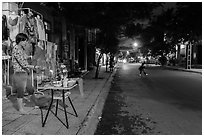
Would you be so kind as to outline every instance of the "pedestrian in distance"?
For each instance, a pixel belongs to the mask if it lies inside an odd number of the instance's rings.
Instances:
[[[139,68],[138,68],[140,72],[139,76],[142,76],[142,72],[145,74],[143,75],[148,75],[145,71],[145,65],[144,67],[145,63],[144,61]]]

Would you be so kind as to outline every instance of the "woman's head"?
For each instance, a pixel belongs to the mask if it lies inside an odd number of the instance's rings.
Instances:
[[[17,33],[16,40],[16,44],[18,44],[22,41],[27,41],[28,40],[28,36],[27,35],[23,33],[19,33],[18,35]]]

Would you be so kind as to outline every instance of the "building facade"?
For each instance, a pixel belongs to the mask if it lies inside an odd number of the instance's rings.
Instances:
[[[61,63],[65,64],[67,67],[68,71],[72,72],[79,68],[83,71],[86,71],[92,68],[96,64],[95,61],[95,55],[96,33],[95,29],[92,29],[70,23],[69,17],[64,17],[66,16],[52,7],[49,7],[39,2],[3,2],[3,15],[9,16],[13,11],[15,11],[17,15],[21,16],[19,11],[24,10],[26,10],[26,12],[30,12],[31,11],[36,17],[39,16],[43,20],[43,24],[45,29],[45,40],[47,43],[45,48],[49,48],[49,44],[57,45],[55,54],[55,62],[51,62],[52,66],[55,68],[56,62]],[[38,44],[34,45],[37,46]]]

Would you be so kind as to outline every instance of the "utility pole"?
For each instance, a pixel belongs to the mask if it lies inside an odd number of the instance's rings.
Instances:
[[[191,56],[192,50],[192,46],[191,41],[187,46],[187,52],[186,56],[187,60],[187,64],[186,68],[189,69],[191,69]]]

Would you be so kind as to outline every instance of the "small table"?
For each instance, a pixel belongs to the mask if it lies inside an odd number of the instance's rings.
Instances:
[[[69,96],[71,93],[72,92],[67,92],[77,86],[78,85],[77,83],[72,86],[70,87],[56,87],[51,85],[49,86],[42,87],[38,87],[39,90],[49,90],[51,91],[52,99],[51,97],[51,102],[50,104],[44,120],[43,119],[43,115],[42,110],[40,107],[41,113],[42,123],[42,127],[44,127],[47,120],[47,118],[51,109],[53,102],[53,100],[57,100],[56,104],[56,108],[55,115],[62,124],[65,125],[66,128],[69,128],[68,120],[67,115],[66,108],[65,99],[68,98],[73,110],[74,110],[75,116],[78,117],[78,115],[71,100]],[[58,103],[59,100],[62,100],[63,104],[64,111],[66,120],[66,125],[57,117]],[[61,96],[54,96],[54,91],[55,91],[58,90],[62,92]]]
[[[79,90],[81,97],[84,97],[83,82],[83,79],[81,78],[70,78],[70,80],[72,80],[76,81],[79,87]],[[45,87],[41,88],[43,87],[38,88],[38,82],[37,84],[37,91],[40,90],[46,90],[46,88]]]

